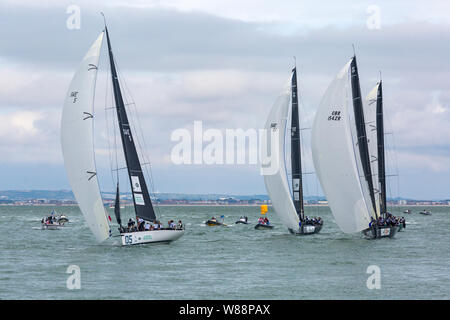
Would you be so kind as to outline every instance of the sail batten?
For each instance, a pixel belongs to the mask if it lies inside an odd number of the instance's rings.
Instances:
[[[93,137],[94,100],[97,69],[104,33],[102,32],[86,54],[71,82],[65,99],[61,122],[61,143],[63,156],[68,179],[75,197],[88,226],[98,241],[102,241],[110,237],[110,228],[100,192],[95,161]]]
[[[156,217],[150,197],[142,169],[137,152],[124,103],[119,82],[111,46],[108,30],[105,26],[108,48],[114,95],[120,134],[128,172],[136,215],[136,216],[146,220],[155,221]]]

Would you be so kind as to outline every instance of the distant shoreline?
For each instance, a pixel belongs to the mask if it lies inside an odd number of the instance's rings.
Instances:
[[[210,207],[258,207],[262,204],[154,204],[155,206],[162,207],[185,207],[189,206]],[[0,207],[16,206],[17,207],[77,207],[77,204],[0,204]],[[397,205],[387,205],[390,207],[450,207],[450,205],[440,204],[418,205],[419,204],[409,205],[401,205],[395,204]],[[328,204],[308,204],[304,207],[328,207]],[[124,207],[134,207],[131,205],[127,205]],[[271,207],[270,203],[268,206]],[[108,207],[105,205],[106,209]]]

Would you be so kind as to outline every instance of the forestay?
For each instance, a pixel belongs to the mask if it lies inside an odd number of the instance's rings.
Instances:
[[[110,230],[106,212],[102,200],[97,177],[93,141],[93,109],[97,69],[103,38],[103,31],[83,59],[71,82],[65,99],[61,123],[61,136],[62,150],[67,174],[74,195],[90,229],[98,241],[102,241],[110,236]]]
[[[349,104],[352,98],[348,96],[350,86],[349,71],[351,59],[338,74],[328,88],[318,108],[312,128],[312,154],[316,172],[337,224],[344,233],[351,233],[361,231],[367,228],[370,221],[370,214],[363,195],[361,181],[357,166],[356,160],[359,154],[354,145],[350,128],[351,122]]]

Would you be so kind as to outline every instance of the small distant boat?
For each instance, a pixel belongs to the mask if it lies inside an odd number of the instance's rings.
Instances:
[[[206,221],[205,224],[208,226],[226,226],[228,225],[222,222],[219,222],[216,218],[212,217],[212,218]],[[224,217],[225,216],[221,216],[222,220]]]
[[[61,228],[59,227],[63,226],[58,222],[54,216],[47,216],[41,220],[41,228],[44,230],[56,230]]]
[[[45,230],[56,230],[60,229],[61,225],[58,223],[43,223],[42,225],[42,229]]]
[[[209,220],[205,222],[206,225],[211,226],[219,226],[224,225],[224,224],[216,220]]]
[[[246,217],[242,217],[237,221],[236,220],[235,224],[249,224],[248,222],[248,218]]]
[[[255,229],[259,230],[260,229],[273,229],[273,227],[270,223],[267,217],[263,219],[262,217],[258,219],[258,222],[256,226],[255,224]],[[268,211],[268,206],[266,205],[261,205],[261,215],[265,215]]]
[[[61,214],[57,219],[57,221],[59,224],[63,224],[69,222],[69,220],[66,215]]]
[[[410,209],[406,209],[406,211],[405,209],[403,213],[410,214],[412,213]]]
[[[419,212],[420,214],[425,215],[431,215],[431,212],[430,212],[426,210],[423,210]]]
[[[60,228],[60,227],[64,225],[64,221],[60,221],[61,214],[57,219],[56,214],[56,213],[53,209],[51,213],[51,214],[45,217],[41,220],[41,225],[43,230],[56,230]],[[67,221],[69,220],[66,217]]]
[[[259,224],[255,225],[255,229],[259,230],[262,229],[271,229],[275,228],[273,226],[268,224],[258,223]]]

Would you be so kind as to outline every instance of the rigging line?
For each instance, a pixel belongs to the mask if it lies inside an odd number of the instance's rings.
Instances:
[[[126,104],[129,105],[134,105],[134,108],[129,108],[131,115],[131,119],[133,126],[133,128],[137,128],[138,130],[135,129],[137,144],[138,142],[140,156],[142,160],[147,162],[141,163],[141,166],[143,166],[150,163],[149,159],[145,151],[146,149],[145,140],[143,134],[142,126],[138,115],[137,108],[134,102]],[[154,197],[155,197],[153,178],[148,172],[148,168],[144,168],[147,175],[150,179],[148,179],[150,184],[151,190]],[[124,87],[131,99],[132,99],[132,95],[127,85],[125,80],[123,80]]]
[[[125,105],[132,105],[135,107],[129,110],[132,111],[133,118],[132,116],[134,127],[139,128],[139,130],[135,130],[137,134],[138,142],[142,141],[141,146],[142,144],[143,148],[141,148],[142,157],[143,157],[145,161],[150,162],[150,160],[148,156],[143,150],[148,150],[146,143],[145,137],[144,137],[141,123],[137,109],[136,103],[135,103],[130,90],[124,78],[121,75],[123,86],[127,94],[130,97],[131,101]]]
[[[302,166],[303,170],[307,171],[307,162],[306,160],[310,157],[306,158],[309,154],[306,150],[306,140],[304,130],[310,130],[311,128],[310,118],[305,105],[302,94],[298,94],[299,108],[298,108],[300,116],[300,122],[299,124],[300,128],[299,132],[301,144],[301,150]],[[311,190],[310,183],[309,179],[305,178],[306,179],[302,179],[303,183],[303,190],[304,188],[303,197],[307,194],[311,195]],[[314,174],[314,172],[302,172],[301,175]],[[302,127],[301,122],[307,125],[307,127]]]
[[[128,169],[128,167],[122,167],[120,168],[114,169],[111,171],[118,171],[126,169]]]
[[[118,168],[118,152],[117,139],[117,135],[118,125],[114,125],[118,123],[117,112],[117,110],[113,110],[115,111],[112,111],[113,117],[113,130],[114,136],[113,134],[114,142],[114,153],[115,157],[116,173],[117,184],[119,184],[119,171],[117,170]],[[110,91],[111,97],[111,102],[114,103],[115,103],[113,96],[114,95],[113,90]],[[118,109],[116,105],[114,109]],[[120,195],[119,198],[120,200]]]
[[[116,171],[116,179],[115,182],[113,177],[114,188],[119,182],[120,184],[120,178],[118,168],[118,155],[117,136],[117,130],[119,129],[117,123],[118,123],[117,114],[117,106],[115,105],[114,94],[112,84],[112,77],[111,66],[112,65],[108,64],[108,85],[111,85],[109,92],[110,93],[111,105],[113,105],[112,110],[112,120],[113,134],[114,148],[113,153],[114,159],[115,160],[111,159],[111,168],[113,165],[113,160],[115,163],[115,169],[111,172]]]
[[[118,167],[118,160],[117,137],[117,123],[116,112],[117,108],[114,101],[112,83],[112,78],[111,67],[108,62],[107,79],[107,86],[106,99],[105,104],[108,105],[108,92],[110,98],[111,104],[113,107],[109,108],[105,108],[105,112],[107,116],[109,110],[112,110],[112,119],[110,120],[106,115],[106,121],[108,130],[107,135],[109,150],[110,159],[111,176],[113,184],[113,188],[116,188],[119,183],[120,185],[120,179]],[[109,121],[111,121],[112,128],[113,133],[112,138],[109,128]],[[113,139],[114,148],[111,147],[110,139]],[[114,176],[114,171],[116,172],[115,177]]]
[[[135,138],[138,144],[141,158],[149,163],[150,163],[150,159],[146,154],[142,145],[146,148],[146,144],[145,139],[143,133],[142,126],[138,115],[137,108],[131,93],[130,89],[129,89],[124,77],[123,77],[120,69],[116,63],[116,68],[119,75],[119,79],[125,91],[125,99],[128,105],[134,106],[134,108],[128,108],[129,111],[131,111],[131,115],[130,119],[132,123],[134,130],[133,130],[136,134]],[[148,180],[151,190],[150,192],[154,199],[155,197],[156,199],[154,182],[152,171],[150,165],[150,171],[145,165],[144,169],[146,174],[149,179]],[[157,210],[159,216],[161,216],[160,209],[155,200],[152,207],[156,207],[156,212]],[[143,143],[141,143],[141,138],[142,136]],[[130,98],[131,102],[130,104],[128,97]],[[136,121],[139,124],[136,127]],[[137,119],[135,122],[135,118]]]
[[[388,125],[390,129],[390,132],[384,134],[390,134],[392,137],[392,145],[389,149],[388,157],[390,158],[389,165],[394,167],[393,169],[395,174],[397,175],[397,185],[396,183],[397,189],[397,196],[400,197],[400,175],[398,165],[398,158],[394,132],[392,124],[390,117],[390,113],[386,112],[384,112],[385,117],[387,121]]]
[[[105,112],[106,132],[107,136],[106,138],[108,145],[108,153],[110,169],[111,177],[113,184],[114,184],[113,164],[111,148],[110,134],[109,123],[108,114],[108,110],[106,107],[108,103],[109,82],[109,67],[106,73],[106,77],[105,98]]]
[[[133,125],[134,128],[138,128],[140,130],[134,130],[137,134],[137,138],[140,149],[141,156],[145,162],[150,162],[150,160],[148,156],[144,150],[148,150],[147,148],[146,141],[143,134],[142,126],[140,121],[139,116],[135,102],[133,100],[130,89],[129,89],[125,80],[123,78],[123,87],[124,87],[126,91],[128,96],[131,98],[132,102],[126,104],[127,106],[129,105],[133,105],[134,107],[129,109],[131,112],[132,117],[131,118]]]

